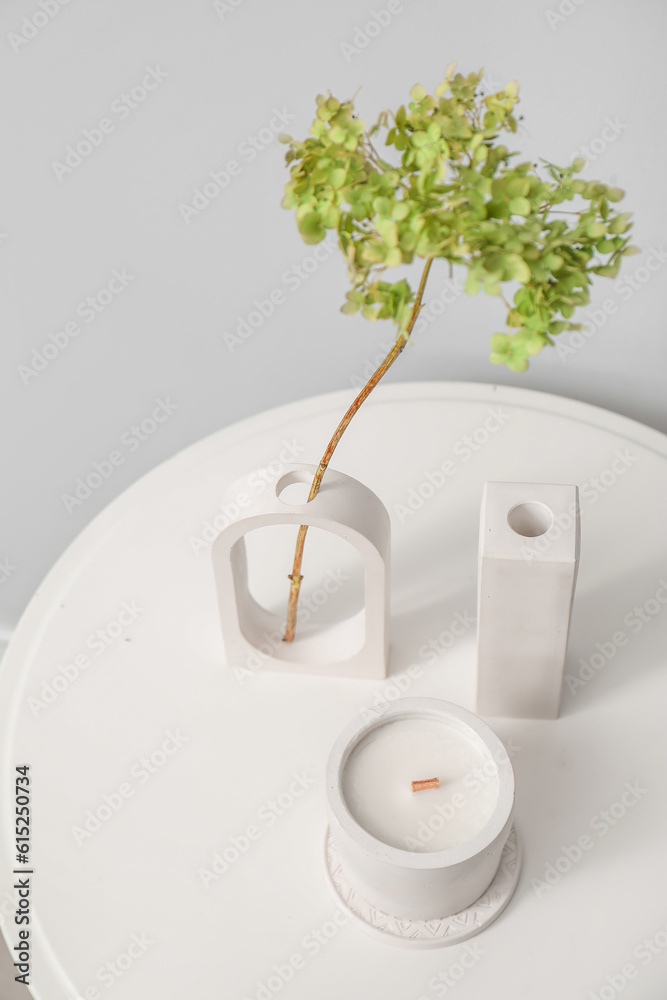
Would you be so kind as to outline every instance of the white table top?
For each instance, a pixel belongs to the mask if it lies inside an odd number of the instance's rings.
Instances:
[[[383,500],[392,515],[392,675],[381,683],[236,671],[224,662],[208,546],[195,541],[217,514],[227,484],[252,468],[276,468],[278,458],[316,462],[351,393],[346,391],[291,404],[218,432],[161,465],[118,498],[76,540],[41,585],[16,632],[0,670],[3,809],[13,811],[13,768],[30,764],[33,796],[32,995],[39,1000],[99,999],[113,989],[113,1000],[285,998],[414,1000],[442,996],[462,977],[467,1000],[589,997],[625,977],[632,996],[654,996],[667,979],[665,766],[667,751],[665,654],[667,437],[623,417],[559,397],[489,385],[424,383],[380,387],[365,405],[339,447],[333,466],[366,482]],[[517,781],[516,825],[524,850],[523,870],[514,899],[498,921],[467,945],[415,953],[379,942],[339,918],[323,872],[324,762],[334,739],[360,708],[396,695],[398,673],[406,694],[442,697],[473,709],[478,516],[484,480],[579,483],[582,492],[582,552],[566,671],[591,678],[566,689],[559,721],[490,720],[499,737],[511,745]],[[0,908],[10,949],[18,941],[11,905],[15,849],[11,822],[1,825]],[[262,557],[258,597],[279,607],[285,592],[290,540],[277,537],[275,558]],[[449,458],[457,470],[419,510],[407,514],[409,494]],[[341,613],[359,599],[354,578],[315,616]],[[234,844],[242,848],[226,872],[206,877],[215,856]],[[313,546],[312,589],[331,551]],[[336,571],[353,577],[346,553],[335,551]],[[84,828],[88,809],[105,818],[91,834]],[[449,627],[457,616],[468,624],[452,645]]]

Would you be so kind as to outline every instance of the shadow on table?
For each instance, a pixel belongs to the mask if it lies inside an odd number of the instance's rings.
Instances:
[[[641,677],[665,666],[664,632],[659,627],[667,607],[667,564],[656,561],[652,564],[637,567],[621,576],[608,578],[603,585],[576,594],[565,666],[561,716],[567,716],[605,697],[620,687],[634,683]]]

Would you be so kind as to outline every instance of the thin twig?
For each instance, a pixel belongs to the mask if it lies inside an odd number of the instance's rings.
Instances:
[[[307,502],[312,501],[319,491],[322,479],[337,445],[355,413],[402,351],[407,343],[421,308],[423,294],[433,257],[427,257],[415,300],[405,330],[401,332],[391,349],[345,413],[328,444],[319,464],[309,491]],[[298,531],[292,573],[287,575],[290,580],[290,589],[284,640],[288,642],[293,641],[295,633],[298,601],[302,578],[301,571],[304,546],[308,525],[301,525]]]

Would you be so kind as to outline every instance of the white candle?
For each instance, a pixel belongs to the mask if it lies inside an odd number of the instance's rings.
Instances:
[[[353,890],[368,904],[395,917],[422,920],[445,917],[463,911],[483,895],[495,877],[512,824],[514,777],[510,760],[500,740],[482,720],[459,706],[435,699],[414,698],[395,701],[383,717],[370,723],[356,720],[341,735],[330,752],[326,773],[329,825],[344,874]],[[412,792],[411,781],[439,778],[439,787]]]
[[[405,850],[428,852],[450,848],[469,840],[485,826],[497,805],[499,787],[497,765],[482,742],[474,734],[435,719],[406,718],[388,723],[372,731],[355,748],[348,759],[342,777],[343,797],[352,815],[363,828],[383,843]],[[439,777],[439,787],[412,792],[411,781]]]

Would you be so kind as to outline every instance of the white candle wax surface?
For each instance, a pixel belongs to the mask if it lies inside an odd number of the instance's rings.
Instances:
[[[472,838],[484,827],[494,812],[499,796],[499,782],[496,763],[474,732],[446,722],[430,718],[405,718],[387,722],[368,733],[351,752],[343,768],[341,790],[347,807],[354,818],[367,832],[385,844],[408,851],[432,852],[454,847]],[[412,792],[411,781],[439,777],[439,787]]]

